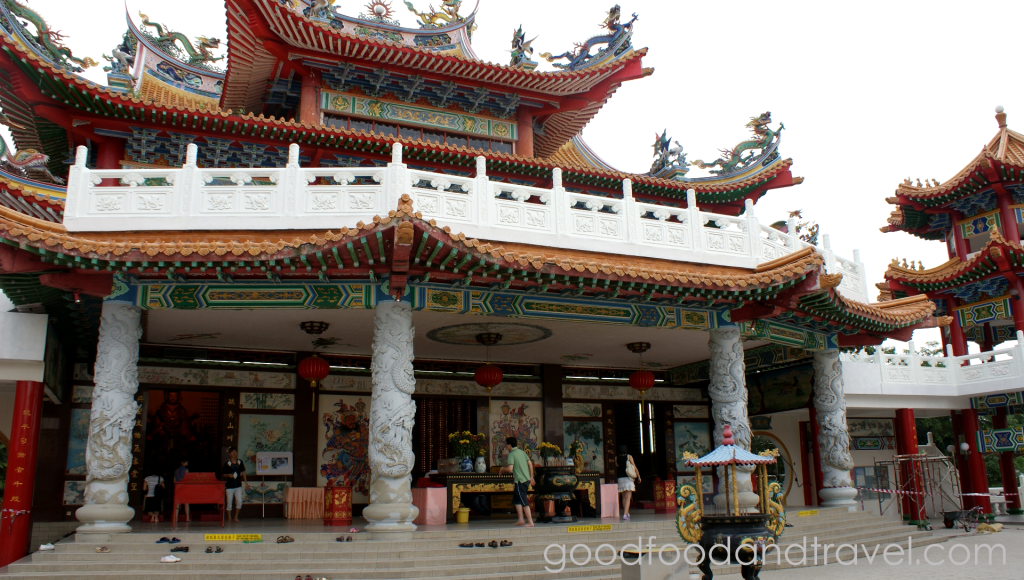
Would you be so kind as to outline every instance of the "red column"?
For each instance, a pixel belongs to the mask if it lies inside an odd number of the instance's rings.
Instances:
[[[32,503],[44,384],[34,381],[17,381],[4,495],[0,516],[0,568],[20,559],[27,554],[31,521],[30,514]]]
[[[957,316],[955,309],[959,305],[959,301],[953,296],[946,298],[947,308],[947,314],[952,317],[952,321],[949,327],[950,333],[949,341],[953,347],[953,352],[954,356],[963,356],[968,354],[967,342]]]
[[[1011,288],[1017,290],[1017,296],[1010,301],[1013,319],[1014,321],[1015,331],[1024,331],[1024,284],[1017,275],[1012,275],[1010,280]]]
[[[533,116],[528,108],[520,106],[516,113],[517,123],[517,138],[515,152],[517,155],[525,157],[533,157],[534,153],[533,138],[534,140],[533,123]]]
[[[124,158],[125,140],[111,137],[105,137],[103,142],[97,143],[96,160],[96,169],[121,169],[120,161]]]
[[[1001,452],[999,458],[999,462],[1003,491],[1006,498],[1006,505],[1008,513],[1016,515],[1024,514],[1019,496],[1018,482],[1015,469],[1013,452]],[[992,419],[994,429],[1006,429],[1008,425],[1006,407],[996,408],[996,413]]]
[[[969,251],[969,247],[965,239],[961,235],[961,231],[957,222],[964,219],[963,215],[959,212],[952,212],[951,216],[953,219],[954,246],[958,257],[960,258],[961,262],[966,262]]]
[[[1010,193],[1004,189],[1003,191],[997,193],[997,199],[1001,221],[1003,225],[1002,230],[1003,237],[1008,241],[1012,243],[1020,243],[1020,238],[1015,213],[1010,206],[1012,202]]]
[[[904,496],[904,518],[914,526],[927,520],[926,516],[923,512],[924,504],[922,496],[912,494],[923,492],[924,488],[922,474],[919,468],[920,464],[910,461],[901,463],[901,477],[905,483],[904,490],[914,493]],[[916,455],[919,451],[915,419],[913,409],[912,408],[896,409],[896,446],[898,455]]]
[[[311,71],[302,76],[299,113],[299,122],[312,125],[318,125],[321,123],[320,116],[320,102],[319,104],[321,81],[321,76],[319,71]]]
[[[987,495],[988,489],[988,481],[984,459],[978,450],[977,435],[979,429],[977,413],[975,409],[965,409],[961,412],[964,437],[969,447],[967,461],[969,476],[971,483],[971,493],[984,494],[973,497],[973,505],[982,507],[984,514],[992,514],[990,501]]]

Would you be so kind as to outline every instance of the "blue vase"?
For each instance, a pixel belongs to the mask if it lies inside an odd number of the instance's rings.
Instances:
[[[460,472],[473,472],[474,466],[472,461],[468,456],[461,458],[459,465],[460,467]]]

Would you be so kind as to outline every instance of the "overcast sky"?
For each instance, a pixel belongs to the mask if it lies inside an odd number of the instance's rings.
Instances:
[[[816,1],[743,2],[620,0],[624,19],[637,12],[633,44],[650,49],[643,65],[656,68],[653,76],[624,84],[584,131],[585,140],[611,165],[628,172],[647,172],[655,133],[665,129],[682,144],[690,159],[716,159],[718,149],[730,147],[749,136],[744,126],[749,117],[771,110],[774,123],[785,122],[781,154],[794,159],[793,174],[807,178],[802,185],[770,192],[755,208],[762,221],[784,219],[788,210],[800,209],[830,235],[834,251],[849,258],[858,247],[868,270],[871,298],[888,262],[895,257],[921,260],[929,268],[947,261],[943,243],[922,241],[905,234],[878,232],[892,208],[884,200],[905,177],[947,180],[965,165],[997,131],[993,108],[1004,105],[1010,126],[1024,131],[1024,94],[1018,64],[1015,26],[1024,20],[1024,2],[864,1],[839,3]],[[599,26],[612,2],[533,0],[481,0],[473,48],[482,59],[507,64],[512,32],[520,23],[538,52],[560,53],[600,31]],[[118,43],[124,30],[124,0],[31,0],[30,7],[41,11],[53,29],[61,31],[76,56],[97,59]],[[137,23],[140,11],[184,34],[226,37],[224,5],[216,0],[127,0],[128,10]],[[337,0],[334,7],[351,16],[364,10],[364,0]],[[403,25],[414,26],[414,18],[398,0],[393,7]],[[90,79],[105,83],[105,74],[97,67],[86,72]],[[937,331],[918,332],[915,341],[937,340]],[[471,11],[474,0],[465,1],[463,12]],[[413,1],[422,12],[429,1]]]

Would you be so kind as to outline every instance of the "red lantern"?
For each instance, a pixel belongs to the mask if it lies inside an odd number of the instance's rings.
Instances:
[[[491,364],[487,364],[480,367],[475,371],[474,378],[477,383],[489,390],[500,383],[503,378],[503,374],[501,370],[498,366]]]
[[[655,383],[655,377],[653,373],[647,370],[639,370],[632,373],[629,378],[629,383],[632,388],[640,392],[642,396],[645,392],[653,387]]]
[[[318,381],[322,381],[329,373],[329,363],[315,354],[299,362],[298,369],[299,374],[303,379],[311,381],[311,387],[315,388]]]

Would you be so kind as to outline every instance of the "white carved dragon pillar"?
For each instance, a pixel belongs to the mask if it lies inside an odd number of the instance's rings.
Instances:
[[[821,457],[821,467],[823,475],[823,488],[818,492],[823,506],[846,507],[851,511],[855,511],[857,506],[855,499],[859,493],[853,486],[850,475],[853,463],[850,453],[850,442],[847,423],[842,368],[838,350],[815,351],[813,358],[814,382],[814,405],[817,413],[818,439]]]
[[[364,517],[369,521],[366,530],[372,533],[386,533],[385,539],[409,538],[417,526],[411,522],[418,516],[418,508],[412,505],[411,484],[411,472],[415,459],[411,442],[416,406],[411,397],[415,388],[413,368],[413,341],[415,329],[412,324],[412,310],[408,303],[388,301],[376,304],[372,350],[372,396],[370,409],[369,460],[371,471],[370,504],[363,511]]]
[[[715,422],[714,431],[715,447],[722,445],[724,425],[730,424],[735,445],[749,451],[751,443],[751,432],[747,415],[748,394],[745,383],[744,355],[738,326],[709,330],[710,370],[710,382],[708,390],[712,403],[712,416]],[[752,468],[738,466],[736,469],[740,508],[745,511],[757,504],[758,498],[752,490],[751,478]],[[719,508],[725,507],[725,495],[723,489],[713,500]],[[719,468],[719,482],[725,482],[724,468]]]
[[[84,497],[85,505],[76,511],[76,518],[84,524],[76,530],[80,533],[122,533],[132,531],[128,523],[136,513],[128,505],[127,485],[132,464],[131,435],[135,423],[138,406],[134,399],[138,386],[138,350],[142,331],[140,323],[141,310],[134,305],[116,302],[103,302],[94,373],[94,387],[86,452],[87,479]]]

